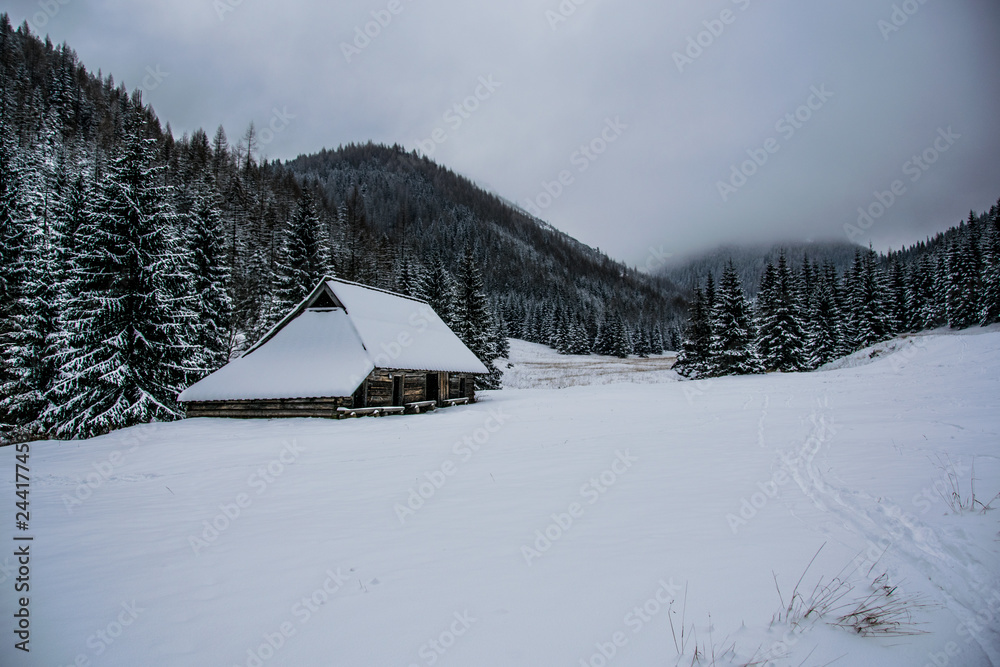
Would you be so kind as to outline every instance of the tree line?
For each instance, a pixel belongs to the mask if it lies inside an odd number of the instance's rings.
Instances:
[[[695,378],[779,371],[809,371],[829,362],[895,336],[946,326],[957,329],[994,324],[1000,320],[1000,201],[980,216],[971,211],[967,221],[926,241],[887,255],[857,249],[852,264],[841,273],[829,262],[820,265],[806,258],[798,268],[792,267],[782,252],[776,264],[768,262],[754,300],[748,299],[734,264],[728,263],[717,284],[712,273],[695,289],[676,369],[683,376]]]

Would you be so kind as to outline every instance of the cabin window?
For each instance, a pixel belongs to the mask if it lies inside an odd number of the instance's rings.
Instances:
[[[459,382],[459,397],[467,397],[467,379],[464,377],[462,377]]]
[[[327,291],[323,290],[308,306],[311,309],[326,310],[337,309],[342,307],[340,303]]]

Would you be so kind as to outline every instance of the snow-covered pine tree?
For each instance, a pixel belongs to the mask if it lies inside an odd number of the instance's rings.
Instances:
[[[765,368],[771,368],[767,365],[773,360],[773,352],[771,348],[771,338],[763,334],[773,329],[777,311],[777,298],[776,293],[777,273],[773,264],[768,262],[763,273],[754,305],[755,326],[758,333],[758,353]]]
[[[9,420],[26,433],[37,434],[46,431],[49,425],[43,418],[48,409],[48,394],[56,374],[56,357],[60,339],[57,335],[61,269],[60,234],[66,216],[65,191],[67,184],[66,165],[57,125],[59,121],[54,109],[50,109],[31,150],[26,153],[26,165],[19,209],[24,218],[26,237],[19,260],[22,266],[18,272],[23,280],[7,334],[3,336],[3,362],[9,373],[0,390],[0,411],[6,412]]]
[[[409,249],[404,249],[399,260],[397,271],[396,290],[400,293],[417,299],[426,300],[425,287],[426,277],[422,265],[412,257]]]
[[[0,128],[0,213],[0,339],[8,334],[25,283],[23,255],[28,239],[25,220],[21,206],[21,189],[22,185],[21,170],[15,154],[16,141],[6,122]],[[0,383],[7,371],[4,363],[0,362]]]
[[[789,372],[803,370],[809,366],[805,348],[806,334],[800,310],[801,298],[801,288],[797,274],[790,269],[783,250],[773,275],[774,283],[768,303],[761,304],[763,308],[759,336],[759,346],[763,352],[761,358],[764,369]]]
[[[306,188],[298,200],[296,210],[289,223],[284,240],[284,246],[278,266],[277,295],[282,311],[289,310],[305,298],[321,279],[327,275],[326,257],[328,256],[325,235],[316,212],[312,194]]]
[[[756,336],[748,303],[734,264],[731,260],[725,268],[721,277],[715,307],[710,315],[712,322],[712,334],[709,344],[710,356],[705,373],[707,375],[740,375],[760,372],[762,366],[756,350]]]
[[[650,353],[650,347],[648,335],[642,323],[638,323],[632,332],[632,348],[631,353],[641,358],[647,358]]]
[[[655,323],[651,334],[650,341],[651,353],[657,355],[661,355],[665,349],[663,330],[659,322]]]
[[[509,333],[506,321],[501,308],[494,308],[494,320],[492,329],[494,336],[493,341],[495,353],[497,357],[506,359],[510,357]]]
[[[817,284],[815,320],[809,347],[811,356],[807,363],[812,368],[818,367],[844,354],[843,329],[841,314],[838,304],[839,281],[835,267],[828,262],[823,268]]]
[[[909,330],[909,326],[912,319],[912,314],[910,308],[909,292],[907,286],[906,274],[902,263],[898,258],[894,258],[889,268],[886,284],[886,296],[885,301],[887,310],[886,317],[888,328],[887,335],[892,336]]]
[[[456,323],[456,298],[455,281],[445,264],[440,254],[436,254],[430,269],[427,274],[424,289],[427,301],[442,320],[450,326],[454,327]]]
[[[983,327],[1000,321],[1000,209],[1000,201],[994,210],[994,214],[984,239],[983,259],[982,302],[980,312],[980,322]]]
[[[865,252],[857,250],[850,274],[850,282],[846,285],[847,292],[848,314],[847,318],[849,334],[853,344],[852,349],[861,349],[890,338],[891,328],[887,320],[884,299],[885,292],[884,279],[877,265],[877,258],[874,251],[870,248]]]
[[[465,344],[490,371],[487,376],[480,376],[477,380],[477,387],[481,389],[499,389],[502,383],[502,373],[493,365],[493,361],[498,357],[494,343],[496,335],[492,328],[493,317],[488,300],[483,290],[483,279],[475,253],[471,245],[467,245],[465,249],[460,267],[455,312],[455,332]]]
[[[690,378],[698,378],[707,372],[709,365],[710,353],[709,346],[711,338],[711,329],[705,295],[702,288],[699,286],[694,289],[694,295],[689,307],[687,324],[674,369],[682,376]]]
[[[169,203],[173,200],[170,186],[164,185],[156,158],[156,141],[146,137],[140,116],[143,110],[139,94],[122,100],[122,140],[112,154],[99,185],[86,228],[77,230],[78,253],[71,297],[63,320],[69,346],[61,360],[60,378],[54,388],[53,417],[60,435],[88,437],[135,424],[180,417],[175,395],[190,383],[193,351],[190,337],[195,318],[186,289],[187,258],[177,254],[185,247],[178,237],[176,216]]]
[[[190,261],[189,271],[194,302],[193,307],[200,317],[194,342],[198,355],[194,363],[199,372],[206,373],[218,369],[228,361],[235,344],[229,296],[229,277],[225,260],[224,236],[219,197],[210,171],[206,171],[191,186],[188,194],[189,208],[185,227]]]
[[[968,222],[959,228],[958,237],[952,240],[948,252],[948,274],[947,293],[948,323],[953,328],[966,328],[981,322],[980,281],[982,276],[978,221],[974,213],[970,212]]]

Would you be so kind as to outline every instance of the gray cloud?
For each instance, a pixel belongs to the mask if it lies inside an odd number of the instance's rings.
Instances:
[[[139,88],[151,70],[170,73],[145,95],[176,134],[223,124],[234,141],[250,121],[265,129],[276,111],[296,116],[261,149],[271,158],[286,158],[353,141],[373,140],[416,148],[438,133],[432,157],[523,206],[532,201],[555,226],[630,263],[645,264],[649,246],[681,253],[727,241],[845,237],[843,228],[900,179],[906,190],[858,239],[881,248],[912,242],[961,219],[968,208],[985,209],[1000,196],[1000,135],[997,125],[1000,8],[994,0],[845,0],[839,3],[746,0],[699,2],[524,0],[485,4],[412,0],[328,3],[309,0],[268,3],[257,0],[181,0],[167,4],[98,0],[8,2],[12,23],[27,19],[56,42],[68,41],[87,66]],[[765,147],[772,138],[778,149],[724,202],[717,185]],[[903,164],[932,147],[940,128],[961,136],[914,182]],[[814,88],[833,92],[791,135],[778,121],[807,103]],[[892,22],[894,6],[915,10],[898,29],[884,35],[878,21]],[[674,54],[689,48],[689,38],[704,44],[680,69]],[[499,83],[484,96],[480,77]],[[618,118],[618,134],[602,133]]]

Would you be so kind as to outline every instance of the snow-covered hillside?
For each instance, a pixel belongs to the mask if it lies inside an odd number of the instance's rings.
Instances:
[[[973,475],[977,499],[987,504],[1000,490],[1000,332],[927,335],[856,366],[807,374],[780,374],[691,382],[632,383],[488,392],[480,403],[425,415],[335,422],[316,420],[238,421],[196,420],[135,428],[89,441],[31,444],[31,654],[14,651],[14,450],[0,450],[0,495],[8,510],[0,536],[8,545],[0,558],[1,665],[432,666],[675,665],[683,643],[683,664],[738,664],[881,666],[1000,665],[1000,512],[957,511],[948,500],[952,479],[967,500]],[[829,625],[870,594],[883,608],[899,603],[911,618],[897,629],[925,633],[879,639]],[[838,576],[853,587],[828,614],[789,624],[781,613],[801,576],[800,597]],[[513,377],[542,376],[514,367]]]

